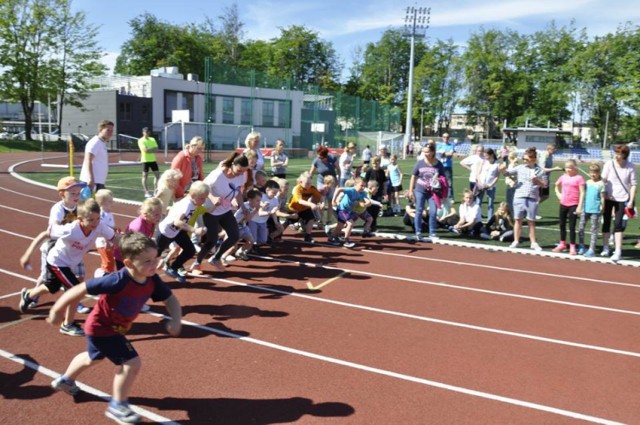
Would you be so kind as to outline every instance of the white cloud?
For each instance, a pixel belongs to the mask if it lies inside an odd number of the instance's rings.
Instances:
[[[101,58],[101,62],[107,66],[108,68],[107,74],[112,75],[115,67],[116,60],[119,54],[119,52],[105,52],[104,56]]]

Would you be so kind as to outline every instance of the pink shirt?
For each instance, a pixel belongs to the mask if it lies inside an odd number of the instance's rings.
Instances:
[[[561,205],[566,206],[573,206],[579,204],[580,187],[585,185],[584,177],[578,174],[574,176],[570,176],[566,174],[564,174],[558,178],[558,182],[560,183],[561,187],[561,197],[560,201]]]

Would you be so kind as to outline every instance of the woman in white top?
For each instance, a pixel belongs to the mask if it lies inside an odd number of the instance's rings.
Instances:
[[[623,216],[625,213],[625,208],[632,208],[635,201],[635,195],[637,184],[636,174],[634,164],[627,160],[630,153],[628,146],[624,145],[617,145],[614,150],[616,159],[606,162],[603,168],[602,178],[606,185],[606,194],[603,212],[603,225],[602,229],[604,245],[601,256],[608,256],[610,253],[605,241],[608,241],[611,229],[611,223],[612,213],[615,213],[614,226],[614,230],[615,250],[611,260],[617,263],[621,258],[621,253],[624,229],[623,224]]]
[[[202,261],[214,247],[217,241],[220,227],[226,232],[227,237],[208,262],[218,271],[225,271],[220,257],[239,240],[239,231],[237,222],[234,216],[234,211],[243,201],[242,188],[246,180],[246,172],[249,166],[248,159],[242,154],[233,151],[221,164],[218,168],[214,170],[203,180],[209,187],[209,200],[212,206],[203,216],[203,221],[207,230],[203,244],[192,266],[192,270],[198,270]]]

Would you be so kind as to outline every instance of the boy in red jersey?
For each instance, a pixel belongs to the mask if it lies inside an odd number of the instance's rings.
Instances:
[[[154,301],[163,301],[172,319],[167,322],[167,331],[173,336],[180,334],[182,312],[178,301],[169,288],[156,273],[157,263],[157,247],[153,240],[139,233],[127,233],[121,238],[120,245],[125,267],[118,271],[80,284],[70,289],[55,303],[50,312],[47,321],[54,326],[60,323],[64,309],[89,294],[100,296],[99,301],[84,323],[88,350],[75,356],[64,374],[52,382],[52,388],[75,395],[80,391],[74,380],[84,371],[106,357],[119,367],[114,378],[113,394],[105,415],[119,423],[137,423],[141,418],[129,407],[128,398],[130,391],[141,366],[141,361],[137,353],[125,336],[146,301],[150,298]]]

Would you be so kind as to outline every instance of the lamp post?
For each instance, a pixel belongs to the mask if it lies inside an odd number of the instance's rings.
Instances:
[[[423,135],[424,123],[424,107],[421,107],[421,119],[420,124],[421,122],[420,133],[420,144],[422,144]]]
[[[407,7],[405,19],[405,36],[410,38],[410,55],[409,74],[407,104],[407,111],[403,149],[403,159],[406,159],[406,153],[407,147],[410,141],[412,129],[412,113],[413,91],[414,53],[415,38],[424,38],[426,29],[428,28],[430,17],[430,8],[422,7]]]

